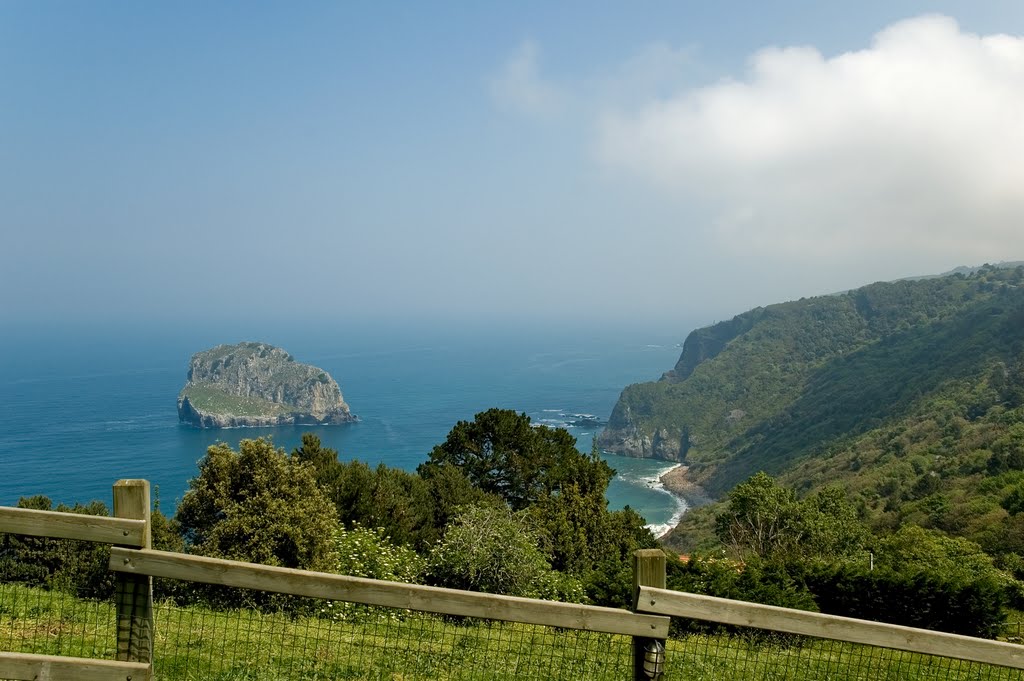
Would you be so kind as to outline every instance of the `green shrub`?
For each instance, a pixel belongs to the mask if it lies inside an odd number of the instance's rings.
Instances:
[[[343,575],[406,583],[419,583],[426,567],[426,561],[408,547],[394,544],[382,528],[365,528],[358,525],[349,530],[341,528],[335,533],[336,572]],[[336,620],[346,620],[376,618],[392,618],[401,615],[397,610],[338,601],[328,601],[320,604],[319,611],[320,615]]]
[[[804,575],[804,582],[813,594],[821,611],[826,613],[979,637],[994,638],[1007,618],[1007,587],[988,575],[966,580],[934,570],[895,572],[889,569],[869,570],[863,566],[819,564]]]
[[[577,579],[552,570],[548,558],[538,547],[541,537],[524,512],[515,513],[506,508],[486,506],[469,506],[463,510],[447,528],[444,537],[432,551],[428,560],[428,577],[435,585],[459,589],[526,597],[540,597],[558,600],[583,600],[582,586]]]

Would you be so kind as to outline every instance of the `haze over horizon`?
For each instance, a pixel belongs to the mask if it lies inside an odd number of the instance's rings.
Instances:
[[[627,324],[710,322],[762,305],[965,266],[1024,258],[1024,5],[1013,1],[861,3],[856,5],[661,2],[596,10],[587,3],[518,3],[514,6],[299,3],[36,2],[0,0],[0,221],[0,324],[233,321],[257,329],[261,319],[303,319],[617,322]]]

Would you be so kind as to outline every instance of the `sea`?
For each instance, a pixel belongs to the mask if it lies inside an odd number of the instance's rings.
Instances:
[[[606,421],[622,389],[632,383],[654,380],[675,364],[687,326],[657,331],[613,326],[561,327],[370,324],[353,325],[269,324],[85,325],[10,326],[0,339],[0,503],[13,506],[21,496],[42,495],[70,504],[98,499],[110,505],[112,483],[121,478],[149,478],[165,513],[172,513],[198,471],[197,464],[209,446],[221,440],[235,447],[242,438],[265,437],[289,451],[300,444],[303,432],[314,432],[342,458],[414,470],[457,422],[494,406],[527,413],[535,424],[567,428],[581,451],[589,452],[597,429],[592,420]],[[337,381],[358,422],[337,426],[203,430],[179,423],[175,404],[192,354],[215,345],[254,339],[283,347],[299,361],[325,368]],[[658,534],[675,525],[686,509],[685,502],[663,489],[658,479],[673,463],[601,454],[617,472],[607,492],[609,508],[633,507]]]

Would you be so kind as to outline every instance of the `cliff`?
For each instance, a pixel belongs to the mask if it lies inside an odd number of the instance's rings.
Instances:
[[[621,454],[683,462],[688,466],[688,479],[717,496],[760,469],[777,476],[808,459],[829,456],[841,443],[909,413],[954,382],[988,375],[999,362],[1011,366],[1020,359],[1020,333],[1024,326],[1024,268],[988,266],[949,276],[874,284],[840,294],[805,299],[755,309],[688,335],[677,365],[656,382],[636,384],[625,388],[597,442],[599,447]]]
[[[192,355],[187,382],[177,397],[179,419],[200,428],[221,428],[290,425],[322,425],[346,423],[356,419],[343,399],[340,388],[331,376],[317,367],[296,362],[293,357],[282,349],[262,343],[246,342],[235,345],[223,345]]]

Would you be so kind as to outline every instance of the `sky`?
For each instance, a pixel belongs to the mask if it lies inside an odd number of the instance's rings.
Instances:
[[[1024,259],[1024,4],[1017,0],[960,2],[573,2],[459,3],[0,1],[0,325],[85,324],[334,319],[360,323],[418,320],[555,324],[584,321],[643,326],[726,319],[751,307],[967,265]]]

